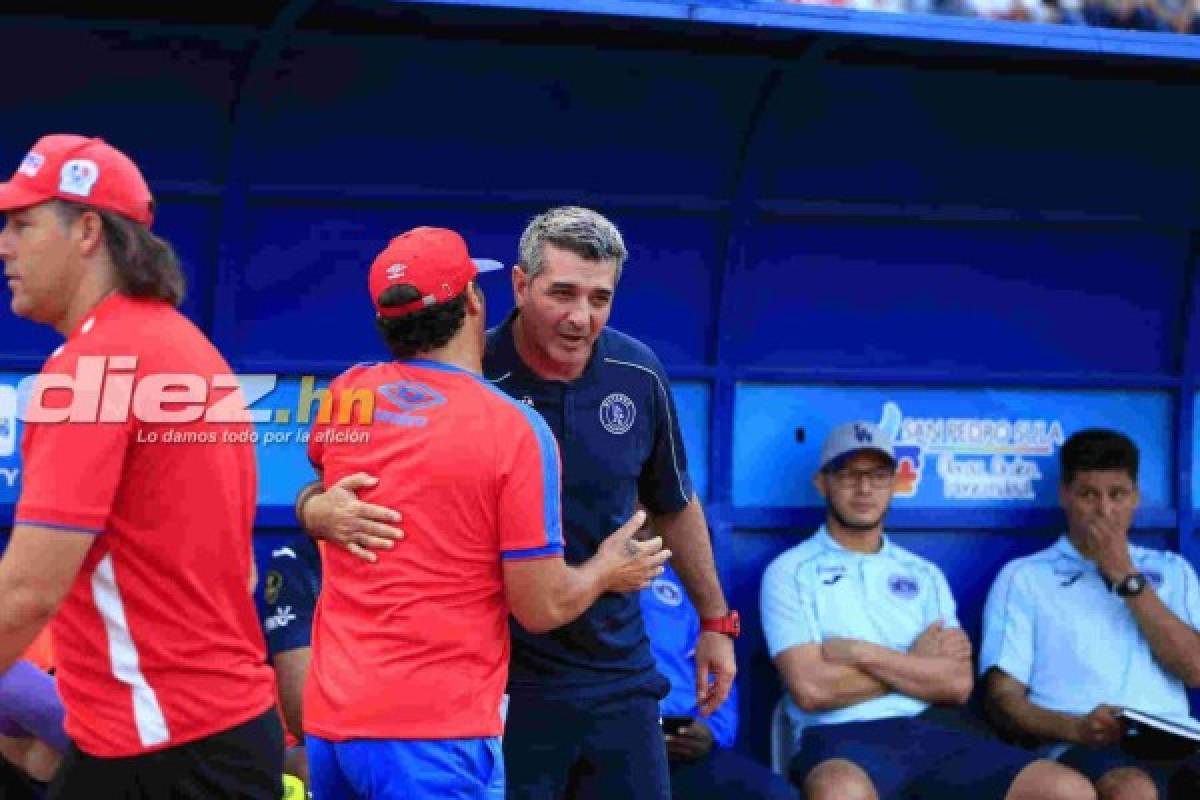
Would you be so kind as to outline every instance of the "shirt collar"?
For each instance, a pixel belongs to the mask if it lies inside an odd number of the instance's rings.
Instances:
[[[1088,561],[1077,549],[1070,540],[1068,535],[1064,533],[1060,537],[1056,542],[1053,547],[1057,554],[1061,556],[1075,561],[1082,562]]]
[[[88,333],[101,321],[120,313],[135,301],[114,290],[107,294],[86,313],[66,338],[68,342]]]
[[[1089,564],[1093,563],[1092,561],[1081,554],[1071,541],[1068,535],[1064,532],[1052,547],[1059,556],[1075,561]],[[1129,550],[1131,562],[1136,566],[1139,562],[1139,550],[1131,543],[1127,541],[1127,546]]]
[[[479,377],[469,370],[457,365],[447,363],[433,360],[420,358],[412,358],[410,359],[400,359],[396,363],[407,366],[412,366],[453,373],[459,373],[475,377]]]
[[[597,338],[595,346],[582,374],[572,381],[562,381],[542,378],[532,371],[521,358],[515,343],[515,321],[519,313],[519,308],[513,308],[503,322],[490,332],[490,339],[493,358],[499,361],[498,375],[489,379],[495,381],[507,373],[520,375],[524,379],[547,384],[578,385],[591,380],[595,374],[598,362],[602,361],[605,338],[602,332]]]
[[[864,553],[848,549],[835,540],[829,533],[825,524],[822,524],[817,530],[814,536],[823,548],[827,550],[855,557],[867,557],[885,555],[893,555],[894,547],[886,533],[881,535],[881,549],[876,553]]]

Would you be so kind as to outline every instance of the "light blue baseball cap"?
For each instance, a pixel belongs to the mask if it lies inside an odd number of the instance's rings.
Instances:
[[[820,458],[820,471],[836,468],[850,455],[864,451],[875,451],[887,457],[890,462],[896,463],[894,447],[890,436],[877,425],[866,421],[852,421],[837,426],[830,432],[823,445]]]

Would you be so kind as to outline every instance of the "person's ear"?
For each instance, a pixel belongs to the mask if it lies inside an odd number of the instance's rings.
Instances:
[[[519,265],[514,265],[511,271],[511,279],[515,304],[518,309],[522,307],[528,294],[531,279]]]
[[[103,220],[97,212],[88,210],[80,214],[71,225],[71,234],[78,246],[81,255],[90,256],[104,243],[104,229]]]
[[[468,290],[466,294],[466,309],[468,314],[473,315],[482,316],[485,314],[486,302],[482,291],[475,281],[471,281],[468,286]]]

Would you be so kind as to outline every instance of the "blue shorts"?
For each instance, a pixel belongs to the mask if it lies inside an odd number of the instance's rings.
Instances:
[[[828,759],[843,759],[854,763],[866,772],[871,779],[881,800],[911,796],[1002,800],[1018,773],[1038,758],[1033,752],[1007,745],[964,722],[960,725],[940,708],[936,715],[893,718],[808,727],[803,731],[800,750],[790,764],[790,777],[799,786],[813,768]]]
[[[499,737],[437,740],[360,739],[334,742],[309,734],[306,738],[311,791],[314,800],[407,800],[411,798],[445,798],[449,800],[504,800],[504,767]]]

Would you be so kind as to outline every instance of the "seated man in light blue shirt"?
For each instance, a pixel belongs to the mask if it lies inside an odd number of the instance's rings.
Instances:
[[[732,750],[737,733],[738,711],[736,683],[725,703],[708,717],[702,715],[696,703],[696,676],[695,646],[700,634],[700,620],[669,563],[665,572],[640,594],[643,619],[659,672],[669,680],[671,687],[668,695],[660,704],[671,775],[671,793],[674,800],[794,800],[796,795],[791,786],[764,766]]]
[[[1200,686],[1200,585],[1193,569],[1180,555],[1130,545],[1127,537],[1139,499],[1137,482],[1139,454],[1131,439],[1117,432],[1092,428],[1072,435],[1062,446],[1059,500],[1066,513],[1067,532],[1050,548],[1008,563],[994,582],[987,601],[980,669],[986,676],[986,694],[990,715],[999,726],[1019,737],[1046,744],[1046,750],[1095,780],[1101,798],[1165,798],[1167,783],[1178,764],[1134,758],[1121,750],[1122,726],[1113,714],[1122,706],[1191,725],[1186,686]]]
[[[953,707],[965,704],[973,685],[970,642],[958,625],[955,603],[942,572],[932,563],[892,543],[883,535],[883,519],[892,498],[896,464],[892,443],[884,432],[869,422],[853,422],[834,428],[823,446],[815,485],[827,504],[826,523],[813,537],[776,557],[763,576],[761,602],[762,620],[768,647],[787,689],[785,705],[798,739],[789,774],[811,800],[875,800],[879,798],[1004,798],[1011,800],[1089,800],[1096,796],[1088,781],[1073,771],[978,732]]]

